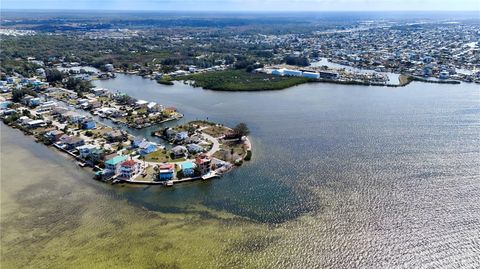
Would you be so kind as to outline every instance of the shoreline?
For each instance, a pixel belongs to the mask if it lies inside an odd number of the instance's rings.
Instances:
[[[285,87],[281,87],[268,89],[257,89],[253,88],[249,89],[242,89],[220,88],[204,86],[198,86],[191,84],[185,82],[190,81],[195,81],[190,78],[186,79],[182,79],[182,77],[176,78],[171,80],[172,82],[177,81],[185,84],[190,86],[194,88],[201,88],[205,90],[217,91],[222,92],[251,92],[272,91],[276,91],[283,90],[291,88],[305,84],[316,83],[336,84],[341,85],[373,86],[376,87],[385,87],[396,88],[408,86],[411,82],[419,82],[441,84],[449,84],[454,85],[461,84],[461,81],[448,79],[442,80],[439,79],[437,80],[410,75],[400,75],[398,84],[384,83],[375,82],[355,81],[336,80],[330,79],[309,79],[306,81],[296,83]],[[145,77],[140,75],[136,72],[122,72],[118,71],[117,73],[127,75],[131,75],[138,76],[144,79],[149,79]],[[165,85],[167,84],[160,83],[159,84]],[[173,84],[168,84],[169,87]]]
[[[231,164],[225,169],[222,167],[216,170],[212,170],[206,174],[198,176],[176,179],[165,181],[157,181],[153,180],[149,181],[119,178],[116,176],[106,179],[98,179],[93,177],[94,180],[101,181],[105,183],[115,184],[140,185],[157,185],[166,187],[170,187],[176,184],[197,181],[201,180],[204,181],[215,178],[218,178],[231,171],[237,166],[243,165],[243,161],[250,161],[250,157],[247,160],[246,156],[251,155],[252,146],[249,138],[245,136],[243,141],[247,147],[247,151],[242,157],[242,163],[239,165]],[[75,163],[81,168],[95,175],[99,171],[104,170],[97,165],[93,166],[87,165],[87,161],[79,155],[65,149],[55,143],[49,144],[37,137],[38,134],[19,126],[15,123],[6,123],[1,120],[2,128],[9,127],[20,132],[25,136],[31,137],[33,138],[33,142],[42,144],[48,148],[55,149],[56,153]],[[143,167],[143,172],[151,165],[151,161],[147,166]],[[187,159],[181,162],[193,161],[191,159]],[[140,171],[135,177],[136,178],[142,174]],[[166,163],[158,162],[157,164],[164,164]],[[170,162],[166,162],[169,164],[174,164]],[[231,130],[229,127],[224,127]],[[218,160],[217,158],[213,158]]]
[[[25,135],[31,136],[34,141],[56,149],[58,153],[74,161],[81,167],[90,167],[94,173],[93,179],[105,182],[123,182],[140,184],[171,185],[178,183],[218,177],[228,172],[235,166],[241,165],[247,155],[246,146],[251,153],[251,143],[247,137],[242,138],[243,142],[235,145],[218,141],[229,135],[234,134],[233,129],[214,122],[194,121],[187,123],[194,130],[186,132],[183,125],[177,125],[174,134],[182,132],[182,140],[175,140],[178,147],[176,151],[166,148],[164,143],[153,143],[142,137],[135,137],[129,132],[121,129],[122,123],[117,121],[113,126],[105,125],[97,119],[80,114],[68,109],[64,102],[49,94],[61,91],[56,88],[49,88],[51,91],[39,92],[35,95],[38,100],[38,105],[26,105],[24,98],[34,99],[28,95],[20,100],[11,99],[8,109],[2,111],[1,118],[3,124],[20,131]],[[233,154],[233,147],[239,147],[243,149],[240,153]],[[175,120],[179,118],[167,118],[159,124]],[[48,103],[50,110],[45,110],[42,105]],[[140,176],[150,181],[135,180]],[[160,170],[162,166],[172,166],[166,170]],[[223,152],[232,149],[230,156]],[[49,98],[49,101],[42,102],[40,97],[45,99]],[[190,137],[195,138],[192,142],[187,142]],[[93,95],[94,90],[90,90],[89,95]],[[168,177],[160,176],[166,172]],[[61,104],[51,103],[56,101]],[[184,116],[177,112],[179,116]]]

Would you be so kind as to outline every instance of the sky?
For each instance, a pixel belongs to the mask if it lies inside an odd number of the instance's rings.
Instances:
[[[377,11],[381,10],[390,11],[426,10],[441,11],[480,11],[480,0],[72,0],[0,0],[0,9],[54,9],[77,10],[147,10],[170,11],[228,11],[232,12],[239,11]]]

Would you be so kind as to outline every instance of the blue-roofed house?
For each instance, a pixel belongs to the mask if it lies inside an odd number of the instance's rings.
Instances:
[[[84,120],[82,124],[82,129],[91,130],[91,129],[95,129],[96,127],[96,121],[94,119],[90,118],[85,120]]]
[[[180,132],[176,134],[175,137],[175,141],[177,142],[181,142],[188,138],[188,132]]]
[[[147,141],[145,141],[139,144],[140,153],[142,156],[153,152],[157,150],[157,145],[155,143]]]
[[[194,153],[199,153],[204,151],[204,148],[201,146],[197,144],[188,144],[187,146],[187,150],[191,153],[196,154]]]
[[[131,144],[132,148],[138,148],[141,143],[145,141],[146,141],[146,139],[142,137],[136,137],[132,140]]]

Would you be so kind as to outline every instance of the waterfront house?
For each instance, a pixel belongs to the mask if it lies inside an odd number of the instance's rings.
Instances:
[[[140,143],[138,147],[139,147],[140,151],[139,153],[143,156],[153,152],[157,150],[157,146],[155,143],[147,141],[142,141],[144,142]]]
[[[174,170],[175,172],[174,165],[172,164],[160,164],[158,167],[159,171],[157,175],[157,179],[161,181],[165,181],[172,180],[174,177]]]
[[[212,161],[211,157],[205,154],[200,154],[202,155],[197,156],[195,162],[197,170],[199,171],[201,175],[207,174],[211,169]]]
[[[22,125],[25,125],[30,121],[32,120],[27,116],[20,116],[22,117],[18,118],[17,122]]]
[[[181,164],[181,168],[182,174],[186,177],[190,177],[194,176],[195,172],[195,168],[196,168],[195,164],[192,162],[188,161]]]
[[[135,102],[135,106],[137,109],[146,108],[147,108],[147,106],[149,102],[144,100],[139,100]]]
[[[128,159],[128,157],[124,155],[119,155],[105,161],[105,169],[108,173],[115,174],[115,175],[120,173],[120,168],[122,163]]]
[[[445,71],[441,71],[439,75],[439,79],[448,79],[450,76],[449,72],[444,70]]]
[[[134,160],[128,160],[123,162],[122,161],[120,168],[120,177],[121,177],[125,179],[131,179],[131,178],[139,173],[141,169],[139,168],[141,167],[140,163],[139,163]]]
[[[95,88],[90,91],[96,96],[104,96],[108,94],[108,90],[104,88]]]
[[[186,152],[188,151],[186,147],[182,146],[177,146],[171,149],[171,150],[173,157],[173,159],[182,158],[180,157],[185,157]]]
[[[151,102],[147,104],[147,108],[148,112],[152,113],[161,111],[162,107],[156,103],[155,102]]]
[[[77,124],[81,122],[86,119],[86,116],[74,113],[75,112],[69,111],[64,115],[67,119],[69,123],[73,124]]]
[[[92,150],[96,148],[96,146],[95,145],[87,144],[85,145],[83,145],[75,148],[78,150],[78,151],[81,157],[85,159],[91,154]]]
[[[87,156],[87,160],[91,161],[92,163],[96,163],[102,161],[104,158],[104,150],[99,148],[95,148],[91,150],[89,155]]]
[[[169,140],[171,140],[175,138],[176,132],[171,128],[169,128],[164,131],[164,136]]]
[[[32,129],[37,128],[42,126],[46,126],[46,124],[44,120],[40,120],[41,119],[37,120],[33,120],[29,121],[26,123],[26,127]]]
[[[176,139],[174,139],[176,143],[180,143],[184,141],[184,140],[188,138],[188,132],[184,131],[186,132],[182,132],[176,133],[175,138]]]
[[[65,146],[66,144],[66,148],[67,150],[71,150],[77,147],[81,146],[85,144],[85,141],[81,138],[79,137],[69,136],[64,143]]]
[[[135,137],[131,142],[132,149],[133,148],[138,148],[141,143],[145,141],[146,141],[146,139],[142,137]]]
[[[64,133],[62,131],[58,130],[55,130],[47,132],[44,135],[45,138],[52,143],[53,143],[57,142]]]
[[[187,145],[187,149],[190,153],[194,154],[199,153],[204,151],[204,148],[201,146],[197,144],[189,144]]]

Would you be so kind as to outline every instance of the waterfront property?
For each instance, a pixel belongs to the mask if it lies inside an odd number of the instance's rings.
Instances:
[[[174,179],[175,175],[175,168],[174,164],[166,163],[158,165],[158,171],[157,180],[162,181],[166,181]]]
[[[186,161],[186,162],[181,163],[181,171],[184,177],[190,177],[194,176],[195,172],[195,167],[196,169],[195,163],[194,163],[190,161]]]
[[[116,175],[120,173],[121,164],[128,159],[128,156],[120,155],[119,155],[105,161],[105,172],[111,174]]]
[[[94,145],[89,144],[85,145],[77,147],[76,148],[78,151],[81,157],[85,159],[89,156],[96,147],[95,145]]]
[[[144,119],[157,113],[178,113],[176,108],[172,107],[165,108],[155,103],[141,100],[129,99],[127,95],[117,94],[111,94],[107,91],[100,89],[88,94],[75,95],[68,90],[60,88],[46,88],[41,91],[18,98],[17,102],[6,103],[0,114],[5,123],[22,130],[27,134],[35,136],[38,141],[49,145],[53,143],[58,148],[77,160],[81,167],[90,166],[96,171],[95,178],[114,182],[112,183],[124,182],[142,184],[155,184],[156,180],[164,181],[183,182],[202,178],[206,179],[214,177],[218,174],[226,172],[231,165],[226,165],[211,173],[212,167],[211,162],[218,151],[229,150],[223,146],[221,140],[230,129],[212,123],[199,121],[176,126],[165,130],[164,134],[176,145],[169,150],[163,145],[152,142],[142,137],[135,137],[124,128],[120,119],[106,125],[97,121],[96,116],[101,117],[114,117],[112,111],[123,111],[118,114],[136,115],[140,113],[139,117],[135,117],[135,121],[141,120],[145,123]],[[103,107],[103,103],[110,100],[115,96],[119,99],[113,103],[112,107]],[[11,94],[0,95],[0,100],[11,99]],[[93,116],[86,115],[81,109],[90,111]],[[181,180],[175,181],[177,171]],[[127,104],[119,106],[116,102],[121,102]],[[135,180],[139,174],[143,180]],[[150,111],[150,115],[142,114],[146,111]],[[156,163],[165,163],[158,167]],[[176,165],[179,161],[184,163]],[[94,98],[106,98],[100,100]],[[198,154],[205,153],[205,156]]]
[[[124,179],[130,180],[140,172],[140,167],[141,167],[140,163],[134,160],[130,159],[121,163],[119,172],[119,176]]]
[[[197,156],[195,160],[195,164],[197,169],[201,175],[204,175],[210,172],[212,167],[212,158],[209,156],[205,154],[200,154],[202,155]]]
[[[138,146],[140,154],[141,155],[143,156],[153,152],[157,150],[158,147],[157,146],[155,143],[146,141],[142,141]]]

